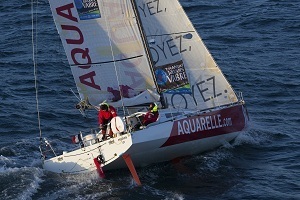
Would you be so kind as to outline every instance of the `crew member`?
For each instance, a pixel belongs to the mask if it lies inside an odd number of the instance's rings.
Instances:
[[[116,110],[113,106],[106,104],[108,103],[103,103],[101,104],[100,105],[100,109],[98,113],[98,117],[99,127],[101,130],[102,136],[102,140],[105,140],[106,138],[107,133],[106,132],[108,129],[108,134],[111,138],[113,137],[113,133],[110,127],[110,125],[108,126],[112,118],[117,116]]]
[[[148,111],[144,116],[144,120],[143,118],[142,124],[143,126],[147,126],[149,124],[157,121],[159,115],[158,111],[158,107],[156,103],[150,103],[148,110]]]

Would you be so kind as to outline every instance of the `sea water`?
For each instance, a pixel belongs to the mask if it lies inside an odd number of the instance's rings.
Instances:
[[[53,147],[59,151],[72,147],[71,136],[93,124],[97,125],[96,113],[91,112],[85,119],[74,107],[78,100],[69,89],[75,89],[71,72],[51,15],[47,0],[41,0],[34,4],[37,14],[32,16],[31,11],[32,2],[23,0],[2,1],[0,5],[0,64],[1,68],[0,111],[0,199],[114,199],[165,199],[187,200],[200,199],[271,199],[275,200],[290,199],[300,199],[300,105],[300,1],[296,0],[285,1],[273,0],[248,1],[226,0],[181,0],[182,5],[208,48],[225,75],[236,91],[242,91],[251,119],[249,129],[242,134],[233,142],[212,151],[178,160],[137,169],[142,183],[142,187],[137,187],[127,169],[109,172],[106,179],[100,179],[96,173],[85,175],[60,175],[47,172],[42,169],[38,147],[40,134],[52,142]],[[37,23],[36,45],[34,47],[37,52],[36,60],[38,79],[38,98],[42,133],[39,131],[34,82],[32,34],[32,17]]]

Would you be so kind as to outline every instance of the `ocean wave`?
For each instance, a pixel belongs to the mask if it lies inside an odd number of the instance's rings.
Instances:
[[[31,167],[22,167],[20,168],[7,168],[3,171],[0,174],[0,192],[1,190],[0,197],[2,199],[31,199],[34,194],[36,193],[39,188],[40,184],[44,181],[42,179],[43,175],[43,171],[39,168]]]

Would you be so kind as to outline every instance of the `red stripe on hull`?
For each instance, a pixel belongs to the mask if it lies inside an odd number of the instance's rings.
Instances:
[[[235,106],[207,113],[204,113],[200,115],[186,118],[187,119],[182,119],[174,122],[170,136],[168,139],[161,147],[164,147],[182,143],[201,139],[230,133],[241,131],[245,128],[245,118],[242,105]]]

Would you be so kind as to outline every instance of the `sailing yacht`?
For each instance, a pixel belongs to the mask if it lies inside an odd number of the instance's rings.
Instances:
[[[50,158],[43,157],[43,166],[46,170],[58,173],[80,173],[98,170],[102,175],[105,171],[127,167],[131,170],[135,167],[140,167],[210,150],[233,140],[247,127],[248,119],[245,103],[241,95],[237,95],[223,74],[192,24],[178,0],[159,1],[159,0],[49,0],[55,24],[61,39],[74,79],[81,100],[77,107],[82,112],[89,108],[97,110],[100,103],[104,102],[124,111],[124,115],[113,118],[110,125],[114,134],[112,138],[102,141],[96,129],[88,133],[81,132],[77,138],[76,150],[65,151],[58,156],[53,148],[54,156]],[[146,111],[142,109],[151,102],[156,102],[159,106],[159,117],[157,121],[139,129],[134,128]],[[43,154],[44,143],[51,147],[49,142],[43,141],[40,148]]]

